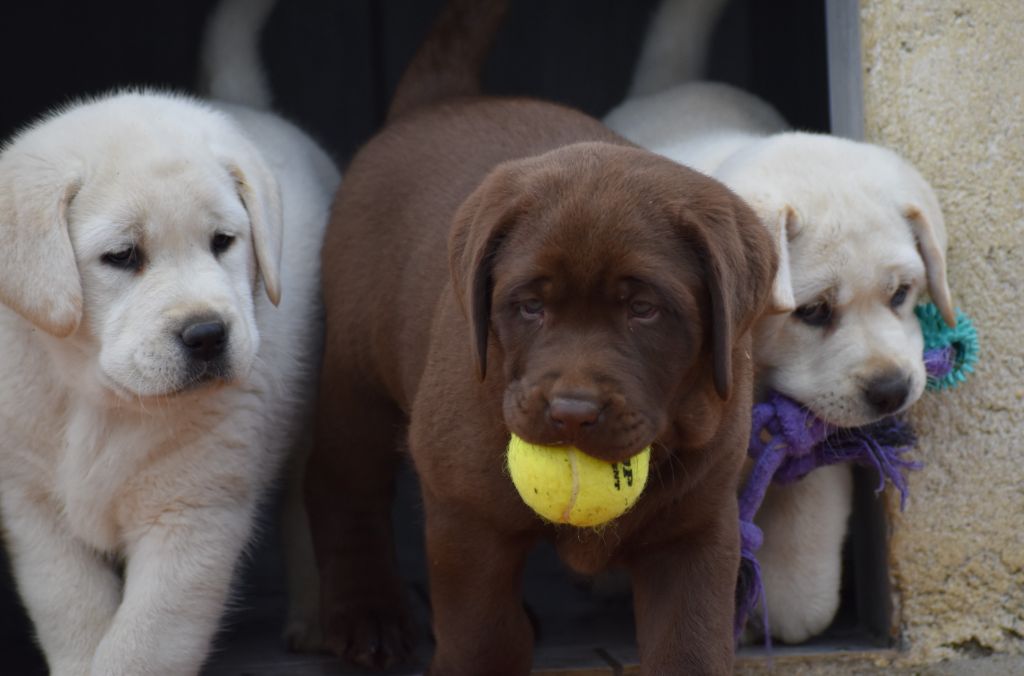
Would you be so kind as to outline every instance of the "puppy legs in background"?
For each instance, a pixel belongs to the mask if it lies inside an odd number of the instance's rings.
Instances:
[[[764,532],[764,543],[758,555],[761,566],[768,607],[769,625],[772,635],[788,643],[798,643],[824,631],[831,622],[839,606],[842,563],[842,550],[852,503],[852,474],[849,465],[838,464],[819,468],[794,484],[770,488],[756,521]]]
[[[359,378],[332,367],[332,353],[328,346],[318,407],[314,448],[306,469],[306,494],[321,589],[320,605],[325,646],[342,658],[365,667],[387,667],[407,660],[412,651],[414,634],[395,557],[391,515],[395,476],[401,457],[397,449],[399,435],[405,424],[392,403],[358,386]],[[328,329],[328,345],[332,343]]]
[[[490,676],[521,676],[530,672],[533,649],[533,630],[524,608],[522,597],[522,578],[527,555],[535,539],[531,537],[514,537],[495,531],[494,524],[473,518],[465,506],[450,510],[428,495],[424,486],[427,548],[434,634],[437,647],[428,673],[432,676],[456,676],[486,673]]]
[[[284,636],[289,650],[301,652],[314,652],[323,648],[323,635],[320,619],[320,585],[304,497],[305,466],[311,451],[312,434],[304,434],[299,446],[292,455],[288,467],[287,486],[282,521],[288,596],[288,610]]]
[[[58,509],[44,498],[26,494],[17,482],[7,482],[3,487],[3,520],[14,572],[22,598],[35,627],[40,645],[45,653],[52,676],[81,676],[89,673],[95,651],[108,628],[120,602],[121,583],[110,561],[60,528]]]
[[[731,675],[734,659],[733,612],[739,559],[738,534],[735,524],[739,516],[734,500],[731,508],[725,507],[717,514],[718,519],[679,541],[659,543],[646,548],[628,564],[633,584],[635,613],[642,675],[657,675],[670,673]],[[716,546],[694,546],[693,542],[714,542]]]
[[[235,565],[250,531],[253,506],[249,500],[202,506],[174,504],[153,515],[126,544],[127,559],[122,603],[96,652],[92,666],[92,676],[169,676],[197,674],[203,662],[227,596]]]

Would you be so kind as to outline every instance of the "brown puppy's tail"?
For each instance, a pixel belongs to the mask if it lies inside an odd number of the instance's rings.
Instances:
[[[416,108],[450,98],[479,94],[481,70],[507,8],[507,0],[447,0],[430,32],[401,78],[391,103],[387,118],[389,122]]]

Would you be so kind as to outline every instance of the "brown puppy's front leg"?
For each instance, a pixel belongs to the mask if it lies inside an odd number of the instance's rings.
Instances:
[[[368,668],[382,668],[408,660],[414,646],[414,634],[397,569],[393,542],[391,514],[395,475],[401,457],[396,445],[404,422],[393,404],[366,387],[360,387],[358,377],[334,369],[322,381],[315,428],[314,447],[305,471],[306,500],[321,587],[321,614],[325,646],[341,658]],[[332,354],[328,350],[327,367]]]
[[[739,559],[737,516],[734,508],[731,515],[716,514],[716,521],[675,541],[660,543],[640,551],[630,564],[634,593],[634,605],[642,675],[652,676],[666,674],[713,675],[732,674],[735,648],[732,626]]]
[[[440,505],[425,494],[427,547],[434,634],[437,647],[428,672],[430,676],[519,676],[529,673],[532,665],[533,631],[523,606],[522,595],[522,578],[526,557],[534,539],[528,536],[511,537],[500,532],[464,507],[456,508]]]

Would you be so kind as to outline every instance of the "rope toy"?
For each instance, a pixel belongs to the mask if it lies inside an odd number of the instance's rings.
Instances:
[[[800,403],[777,392],[770,392],[765,402],[754,405],[752,413],[752,431],[748,454],[755,461],[739,498],[741,561],[736,596],[734,634],[738,638],[759,599],[766,607],[766,599],[756,554],[763,541],[763,533],[753,521],[770,483],[785,485],[799,480],[817,467],[846,462],[874,468],[880,479],[874,493],[880,493],[888,480],[900,493],[900,509],[904,509],[909,490],[905,472],[922,468],[922,463],[903,457],[917,444],[911,425],[897,417],[889,417],[860,428],[839,428],[819,419]],[[923,357],[930,391],[955,387],[972,373],[979,354],[977,331],[968,317],[957,309],[957,326],[950,328],[945,324],[936,306],[929,303],[915,307],[925,340]],[[764,612],[764,630],[766,645],[771,645],[768,617]]]

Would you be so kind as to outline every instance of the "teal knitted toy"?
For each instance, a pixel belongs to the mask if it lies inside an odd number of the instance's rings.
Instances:
[[[922,329],[924,340],[924,356],[928,375],[927,386],[928,390],[941,390],[953,387],[966,380],[968,374],[972,373],[979,356],[979,344],[977,331],[970,319],[961,310],[956,309],[956,326],[950,328],[942,318],[938,309],[932,302],[915,306],[915,311]]]

